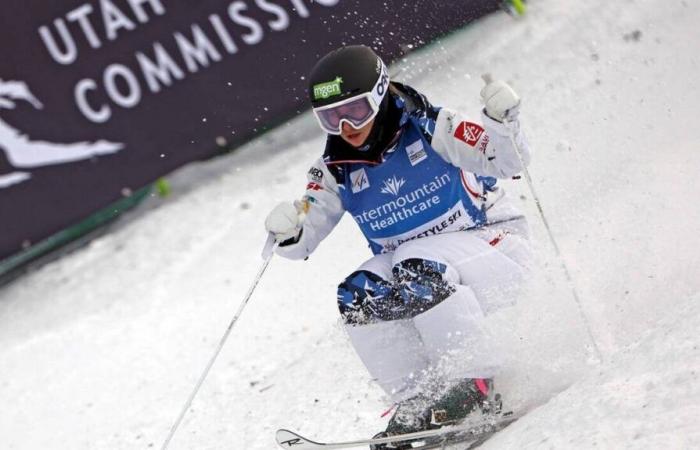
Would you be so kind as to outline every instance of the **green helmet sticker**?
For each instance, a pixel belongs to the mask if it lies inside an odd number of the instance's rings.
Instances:
[[[313,92],[314,100],[326,99],[332,96],[341,95],[341,88],[340,86],[343,81],[341,77],[336,77],[333,81],[322,83],[317,84],[313,86]]]

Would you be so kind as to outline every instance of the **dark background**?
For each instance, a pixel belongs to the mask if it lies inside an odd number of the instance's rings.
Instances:
[[[81,161],[29,169],[12,168],[4,152],[0,150],[0,175],[19,170],[32,172],[31,180],[0,190],[0,260],[21,251],[23,243],[34,243],[81,220],[187,162],[210,157],[222,152],[216,137],[224,137],[228,149],[307,109],[306,74],[318,58],[328,51],[343,44],[366,44],[374,48],[388,63],[407,50],[421,45],[499,7],[500,0],[425,0],[418,2],[387,0],[341,0],[334,7],[303,0],[311,15],[303,19],[294,10],[291,0],[267,0],[284,8],[291,20],[288,29],[273,32],[266,23],[276,17],[260,9],[253,0],[241,1],[249,7],[244,14],[261,22],[265,34],[261,42],[249,47],[240,37],[250,31],[230,21],[226,10],[233,1],[162,1],[166,14],[158,16],[144,3],[150,21],[144,24],[138,22],[126,0],[111,1],[137,25],[134,30],[119,30],[117,40],[107,41],[97,1],[3,0],[0,21],[0,80],[22,80],[45,106],[40,111],[19,100],[15,109],[0,109],[0,118],[32,139],[61,143],[104,140],[126,144],[120,152]],[[53,21],[86,2],[94,7],[90,18],[103,47],[91,49],[77,23],[66,22],[78,46],[78,59],[68,66],[53,61],[37,29],[46,24],[57,37]],[[153,43],[161,42],[186,76],[155,94],[148,89],[135,56],[138,50],[153,59]],[[141,103],[127,110],[106,99],[102,79],[105,68],[114,62],[126,65],[138,77],[142,92]],[[191,25],[198,24],[214,44],[223,58],[194,73],[188,72],[172,35],[176,31],[192,39]],[[101,124],[92,123],[79,111],[74,98],[74,87],[82,78],[92,78],[99,88],[88,96],[93,104],[107,102],[112,110],[111,119]],[[226,52],[207,18],[218,13],[239,48],[234,56]]]

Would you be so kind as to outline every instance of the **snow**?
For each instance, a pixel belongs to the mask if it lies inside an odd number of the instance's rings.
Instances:
[[[697,419],[700,415],[700,368],[697,332],[700,322],[700,294],[674,305],[677,310],[658,323],[636,343],[615,353],[601,366],[592,371],[572,386],[514,424],[505,432],[495,436],[483,449],[520,448],[655,448],[689,449],[699,447]]]
[[[391,73],[425,92],[431,100],[476,115],[483,71],[510,81],[523,97],[522,120],[536,154],[529,171],[581,300],[575,303],[524,180],[509,182],[507,188],[530,217],[540,266],[520,303],[489,318],[495,339],[508,356],[497,385],[510,408],[531,410],[483,448],[700,448],[700,362],[697,331],[700,327],[700,208],[700,186],[694,178],[700,165],[699,109],[700,11],[690,0],[575,1],[532,0],[528,16],[518,21],[498,13],[417,52],[391,68]],[[264,216],[276,203],[302,194],[307,167],[321,150],[323,139],[313,118],[307,114],[226,157],[189,167],[171,178],[174,194],[166,200],[154,199],[87,246],[0,289],[0,449],[124,449],[160,447],[260,267]],[[274,258],[172,442],[170,449],[271,449],[276,428],[292,428],[311,438],[348,440],[371,435],[383,427],[387,399],[369,378],[345,337],[335,306],[335,284],[370,255],[358,231],[347,217],[306,263]],[[586,321],[603,360],[598,360],[586,328]]]

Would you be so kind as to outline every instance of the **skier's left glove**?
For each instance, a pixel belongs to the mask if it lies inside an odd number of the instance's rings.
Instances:
[[[485,107],[486,114],[493,119],[503,123],[506,120],[511,121],[517,118],[519,112],[520,98],[516,92],[508,84],[503,81],[498,80],[494,81],[490,79],[490,76],[485,75],[484,78],[487,82],[486,86],[481,90],[481,94]]]

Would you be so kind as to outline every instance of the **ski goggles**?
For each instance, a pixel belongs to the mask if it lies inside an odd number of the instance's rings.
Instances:
[[[313,109],[315,115],[322,129],[329,134],[340,135],[342,131],[342,125],[345,121],[354,128],[359,129],[368,124],[377,114],[379,110],[379,106],[374,97],[369,93],[365,93],[330,105],[319,107]]]

